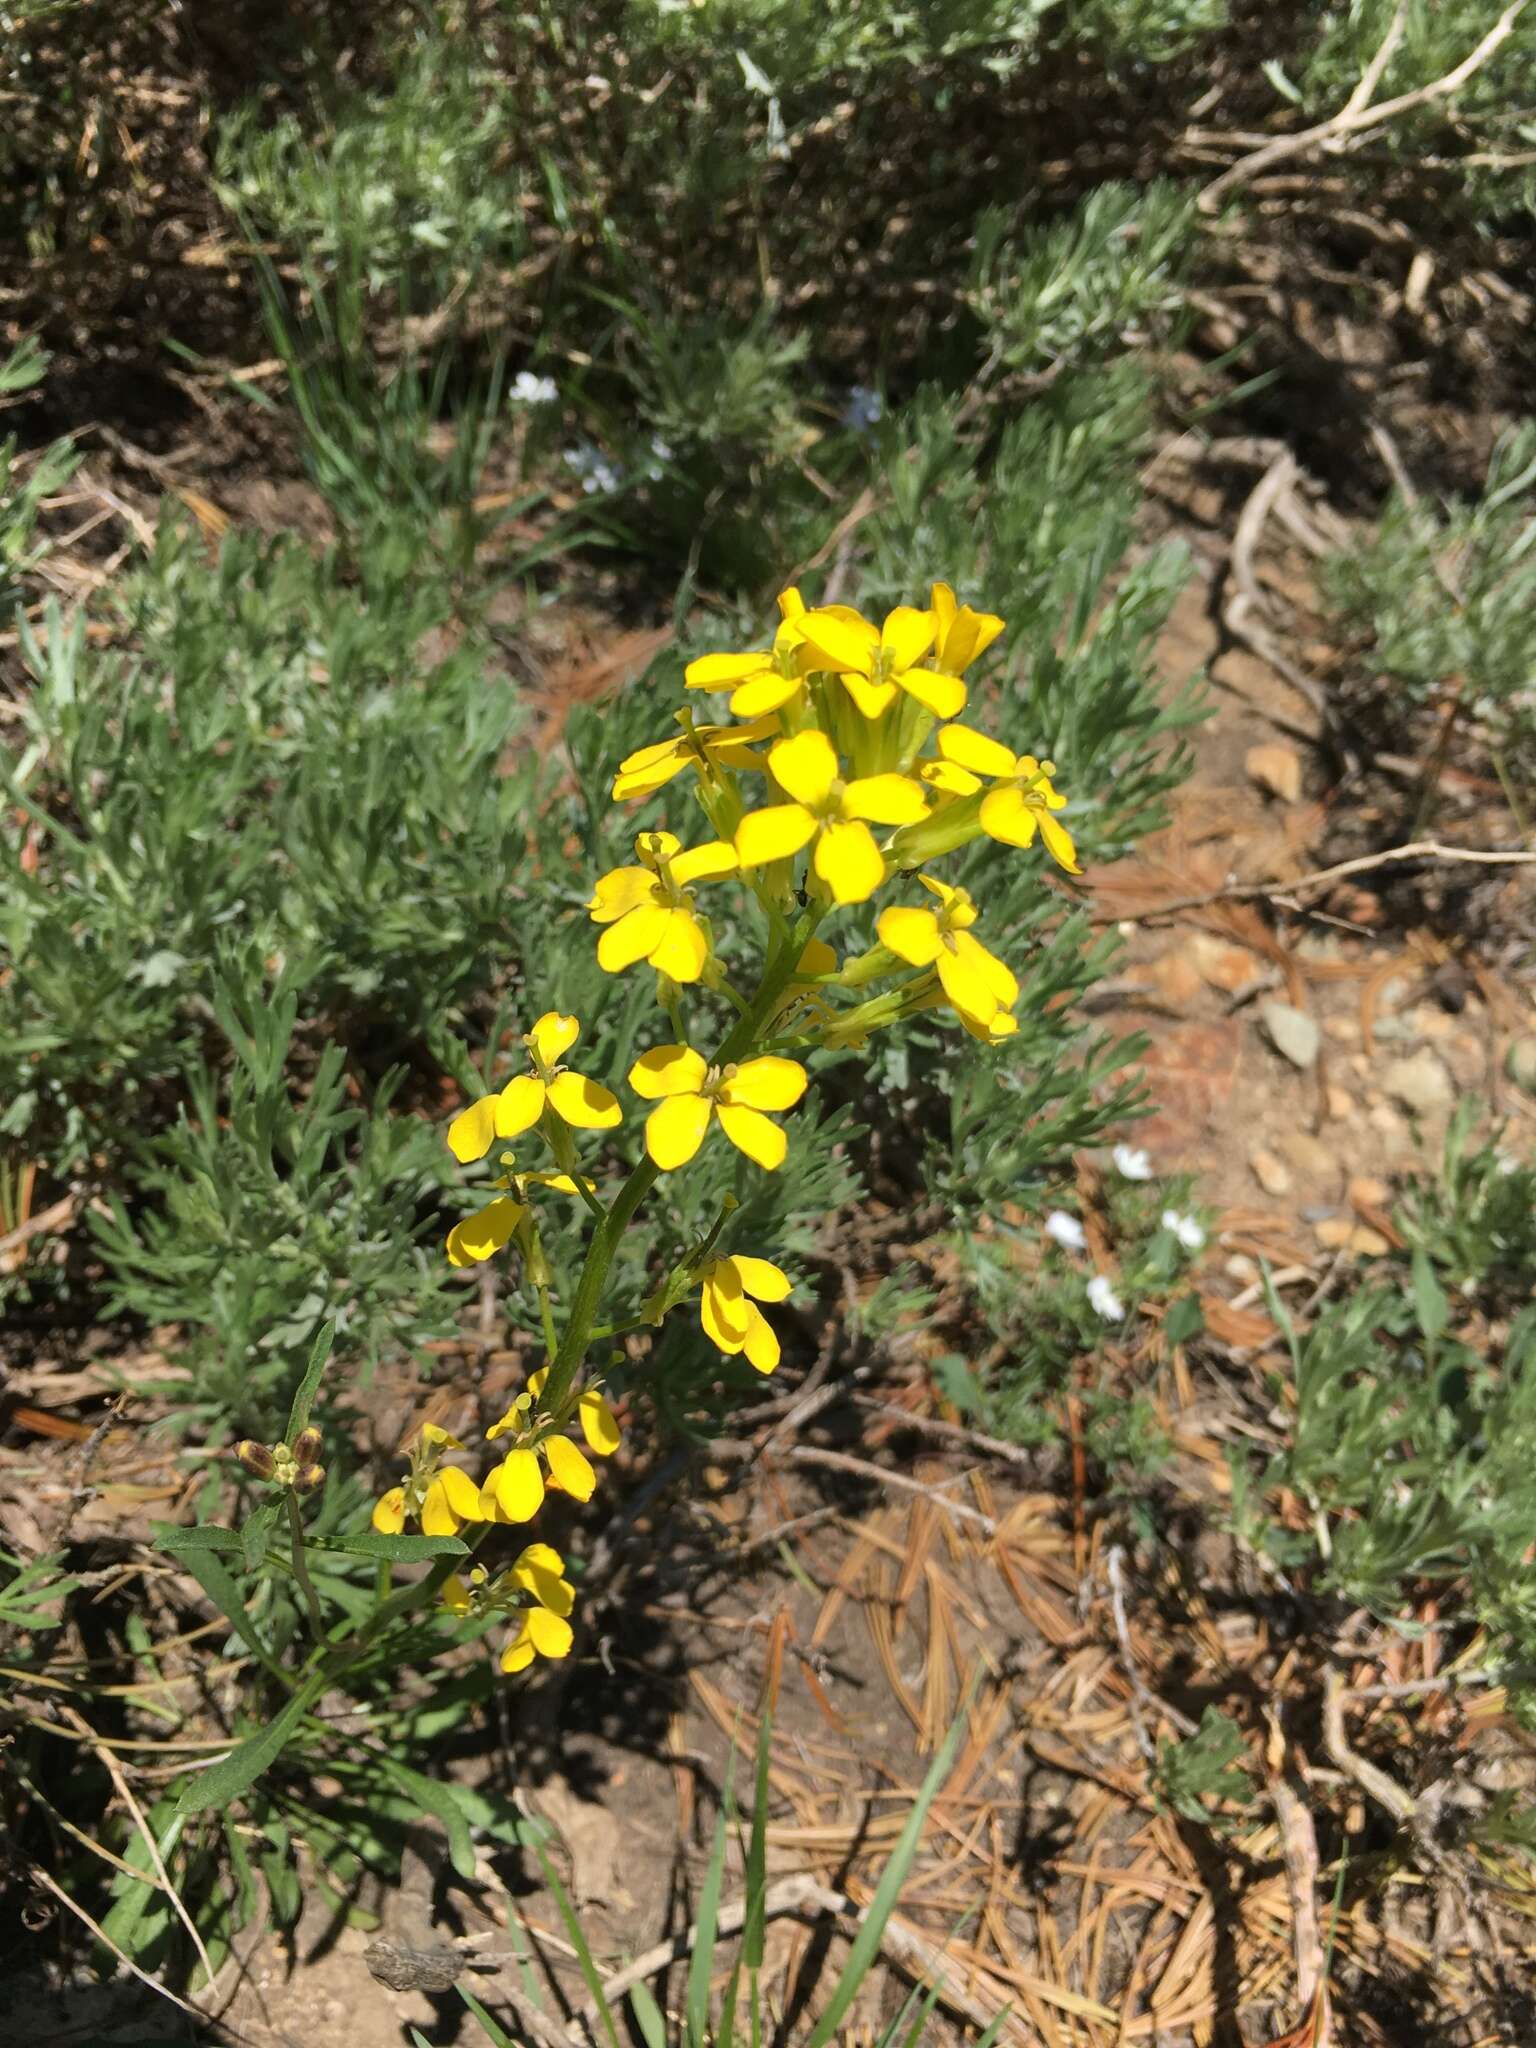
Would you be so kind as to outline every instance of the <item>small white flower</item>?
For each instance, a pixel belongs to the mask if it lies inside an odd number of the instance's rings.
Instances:
[[[1171,1231],[1187,1251],[1197,1252],[1203,1248],[1206,1242],[1206,1233],[1195,1216],[1182,1214],[1170,1208],[1163,1211],[1160,1220],[1163,1227]]]
[[[1071,1251],[1082,1251],[1086,1249],[1086,1237],[1081,1223],[1066,1212],[1055,1210],[1048,1215],[1043,1226],[1045,1234],[1061,1247]]]
[[[1087,1293],[1089,1304],[1100,1317],[1107,1322],[1117,1322],[1124,1319],[1125,1310],[1110,1281],[1103,1275],[1097,1274],[1088,1282]]]
[[[510,395],[512,403],[529,406],[552,404],[558,400],[558,389],[553,379],[524,370],[518,373],[512,383]]]
[[[592,443],[580,443],[563,451],[565,463],[580,476],[583,492],[590,495],[600,491],[611,492],[619,488],[619,473]]]
[[[1113,1163],[1121,1176],[1129,1181],[1144,1182],[1153,1178],[1153,1168],[1148,1152],[1122,1143],[1115,1146],[1112,1153]]]

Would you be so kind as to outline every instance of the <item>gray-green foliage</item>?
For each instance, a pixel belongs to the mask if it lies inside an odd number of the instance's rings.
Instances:
[[[1197,1730],[1182,1739],[1162,1741],[1153,1776],[1158,1802],[1182,1818],[1225,1832],[1236,1823],[1222,1808],[1230,1805],[1249,1806],[1256,1795],[1253,1779],[1245,1766],[1246,1744],[1236,1722],[1213,1706],[1206,1707]]]
[[[1532,1701],[1524,1670],[1536,1660],[1536,1607],[1527,1560],[1536,1499],[1536,1258],[1527,1222],[1536,1198],[1536,1167],[1511,1163],[1492,1146],[1472,1147],[1469,1131],[1480,1106],[1468,1103],[1453,1123],[1440,1176],[1416,1178],[1400,1211],[1410,1246],[1396,1274],[1367,1280],[1322,1310],[1306,1335],[1297,1333],[1276,1296],[1270,1299],[1290,1353],[1294,1409],[1287,1442],[1262,1472],[1235,1466],[1234,1508],[1239,1529],[1287,1572],[1304,1575],[1314,1588],[1389,1619],[1404,1619],[1412,1589],[1428,1580],[1465,1586],[1464,1618],[1488,1629],[1493,1659],[1510,1663],[1517,1702],[1528,1712]],[[1308,1512],[1305,1532],[1268,1517],[1265,1505],[1278,1487],[1295,1494]]]
[[[1194,250],[1194,195],[1164,180],[1142,189],[1112,182],[1096,187],[1071,214],[1059,222],[1016,229],[1005,211],[990,209],[978,222],[968,298],[999,364],[1010,370],[1028,373],[1099,359],[1143,329],[1174,314],[1183,301],[1182,277]]]
[[[1500,438],[1493,453],[1484,490],[1475,501],[1448,501],[1438,508],[1393,494],[1374,539],[1328,564],[1327,583],[1344,617],[1367,627],[1373,637],[1372,660],[1416,707],[1460,689],[1465,718],[1504,761],[1536,768],[1536,422],[1528,422]]]
[[[76,462],[69,442],[57,442],[26,466],[18,461],[18,439],[11,435],[0,438],[0,616],[6,617],[21,594],[21,579],[35,568],[48,549],[37,537],[38,518],[44,501],[67,482]],[[0,361],[0,411],[41,382],[49,359],[33,337],[27,337]]]
[[[251,222],[260,236],[301,248],[321,272],[359,276],[371,290],[431,304],[488,264],[514,261],[526,247],[515,127],[506,84],[467,35],[413,37],[385,87],[344,98],[328,128],[318,136],[291,114],[272,121],[254,105],[230,118],[219,135],[217,158],[221,198]]]
[[[416,1117],[390,1113],[403,1075],[389,1072],[365,1095],[348,1083],[344,1050],[332,1041],[311,1062],[294,1038],[299,998],[292,988],[265,989],[260,961],[247,955],[222,962],[210,995],[220,1037],[233,1051],[232,1069],[196,1064],[184,1076],[185,1099],[173,1128],[136,1146],[128,1164],[136,1189],[132,1208],[119,1194],[108,1216],[92,1218],[111,1281],[107,1310],[189,1327],[177,1364],[192,1373],[191,1416],[206,1430],[274,1436],[293,1356],[329,1318],[335,1321],[338,1355],[366,1371],[388,1350],[401,1351],[452,1328],[448,1275],[438,1244],[424,1244],[451,1165],[435,1133]]]
[[[1397,116],[1386,136],[1390,152],[1407,161],[1432,155],[1453,172],[1435,186],[1450,205],[1498,218],[1529,210],[1536,193],[1536,168],[1528,159],[1536,139],[1536,22],[1528,7],[1517,11],[1507,36],[1457,90]],[[1313,8],[1286,87],[1318,119],[1343,107],[1401,14],[1400,29],[1372,96],[1375,104],[1418,90],[1453,73],[1498,25],[1507,8],[1498,0],[1404,0],[1352,0]]]

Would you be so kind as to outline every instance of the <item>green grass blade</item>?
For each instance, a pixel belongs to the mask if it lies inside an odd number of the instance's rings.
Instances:
[[[929,1808],[952,1768],[966,1724],[966,1705],[962,1705],[924,1782],[853,1943],[832,1997],[804,2048],[825,2048],[858,1992],[879,1951],[880,1939],[917,1852]]]
[[[310,1708],[320,1698],[330,1681],[324,1672],[313,1673],[269,1724],[217,1763],[193,1776],[178,1800],[178,1812],[184,1815],[226,1806],[245,1791],[274,1762]]]
[[[461,1982],[454,1986],[467,2008],[475,2017],[492,2048],[518,2048],[518,2044],[509,2037],[475,1996]]]
[[[719,1905],[724,1873],[730,1796],[727,1783],[726,1800],[718,1820],[710,1860],[700,1894],[696,1938],[689,1969],[685,2005],[686,2037],[690,2048],[707,2048],[709,2037],[709,1990],[717,1939]]]
[[[336,1324],[330,1321],[323,1325],[317,1334],[303,1378],[293,1400],[285,1440],[291,1445],[297,1435],[307,1427],[319,1384],[334,1341]]]
[[[593,2001],[610,2048],[620,2048],[612,2017],[604,1995],[602,1980],[583,1930],[569,1898],[542,1846],[535,1843],[534,1848],[543,1872],[546,1885],[555,1901],[568,1937],[575,1951],[579,1969]]]
[[[627,1993],[633,2015],[647,2048],[668,2048],[665,2018],[648,1986],[641,1982],[633,1985]]]

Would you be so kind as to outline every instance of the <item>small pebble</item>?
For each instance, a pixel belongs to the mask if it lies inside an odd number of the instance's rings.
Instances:
[[[1282,1196],[1290,1191],[1291,1183],[1290,1176],[1282,1162],[1269,1152],[1259,1149],[1250,1154],[1249,1164],[1258,1183],[1265,1192],[1276,1197]]]
[[[1355,1227],[1350,1218],[1335,1216],[1329,1216],[1315,1224],[1315,1234],[1320,1244],[1329,1249],[1340,1249],[1349,1243]]]

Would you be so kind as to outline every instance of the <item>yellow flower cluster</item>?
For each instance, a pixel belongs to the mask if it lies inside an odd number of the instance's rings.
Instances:
[[[965,890],[921,870],[983,836],[1025,849],[1038,840],[1066,873],[1080,872],[1053,766],[958,721],[969,699],[964,673],[1005,628],[934,583],[927,609],[899,605],[877,626],[847,605],[808,608],[794,588],[779,597],[780,625],[768,650],[708,653],[687,668],[688,689],[727,693],[731,722],[700,723],[682,709],[678,732],[623,759],[612,786],[615,803],[640,802],[687,775],[710,832],[690,848],[672,830],[641,830],[633,863],[601,875],[587,906],[607,974],[649,966],[672,1034],[631,1062],[627,1085],[646,1107],[643,1155],[610,1201],[578,1166],[577,1137],[619,1127],[625,1112],[613,1091],[566,1063],[582,1026],[556,1010],[539,1017],[522,1040],[528,1066],[454,1117],[446,1141],[461,1164],[481,1161],[499,1141],[536,1137],[549,1165],[521,1171],[512,1152],[499,1153],[494,1199],[448,1233],[449,1263],[472,1266],[514,1245],[540,1306],[549,1360],[486,1433],[501,1460],[480,1483],[443,1456],[464,1446],[433,1423],[417,1432],[407,1477],[377,1504],[375,1527],[479,1539],[494,1524],[531,1522],[551,1489],[586,1502],[597,1484],[592,1461],[619,1448],[619,1423],[600,1386],[580,1378],[616,1242],[659,1175],[685,1170],[714,1129],[758,1168],[778,1170],[789,1146],[779,1118],[803,1098],[808,1074],[784,1048],[856,1046],[881,1026],[945,1005],[974,1037],[994,1043],[1014,1030],[1019,981],[976,934],[979,912]],[[792,1281],[768,1259],[716,1248],[733,1204],[727,1203],[713,1231],[679,1255],[644,1311],[652,1323],[696,1293],[703,1333],[722,1352],[769,1374],[780,1361],[780,1341],[761,1306],[787,1300]],[[452,1613],[518,1620],[501,1662],[508,1672],[570,1651],[572,1591],[557,1552],[534,1542],[495,1577],[479,1564],[447,1580],[441,1596]],[[724,882],[752,892],[767,919],[770,940],[755,991],[734,989],[697,891]],[[537,1206],[547,1192],[579,1198],[597,1218],[580,1281],[557,1333]],[[930,900],[888,902],[875,919],[875,943],[844,959],[815,930],[825,916],[913,877]],[[736,1014],[713,1055],[691,1045],[682,1006],[703,994]]]

